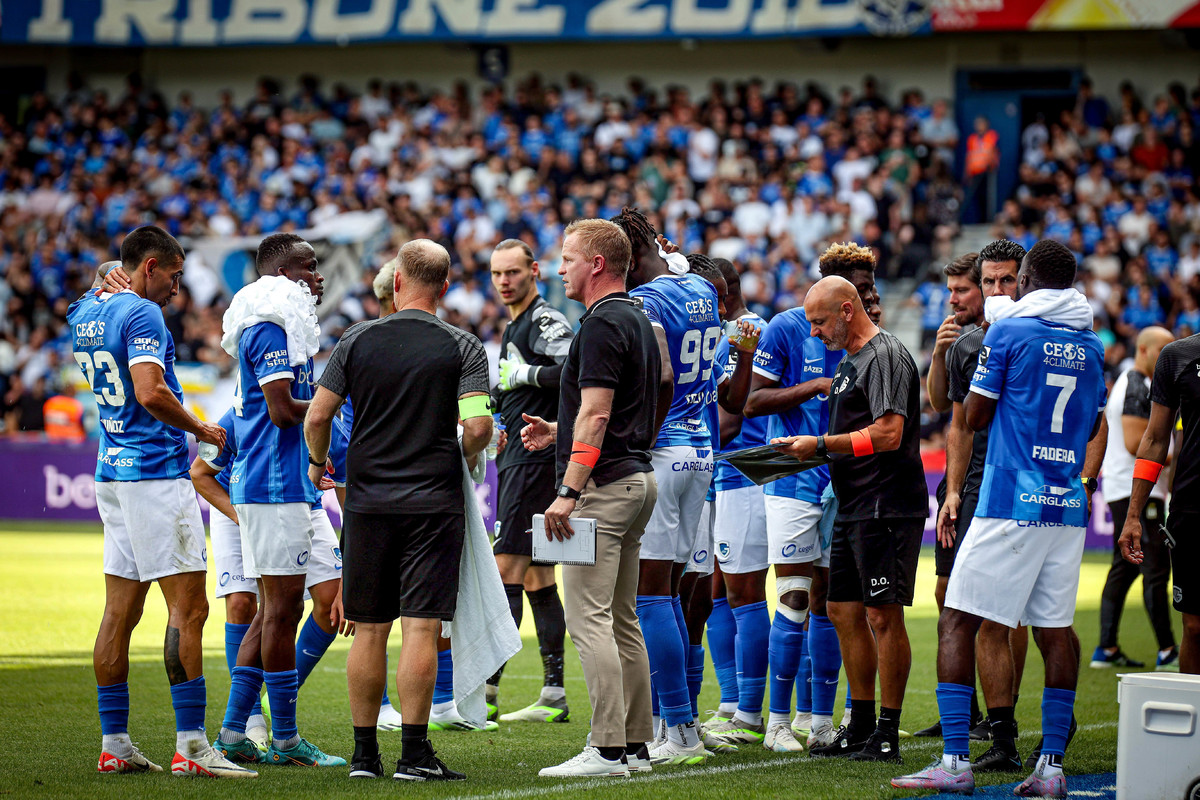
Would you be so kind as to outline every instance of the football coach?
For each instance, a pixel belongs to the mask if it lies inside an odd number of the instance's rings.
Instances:
[[[557,424],[529,416],[521,437],[527,449],[538,450],[556,442],[557,500],[545,511],[545,530],[533,534],[562,539],[573,535],[570,517],[594,518],[597,522],[596,560],[593,566],[563,566],[566,625],[579,654],[593,710],[590,743],[580,754],[560,765],[540,770],[543,777],[625,775],[650,764],[643,743],[653,738],[649,662],[636,611],[640,541],[658,495],[649,453],[672,396],[671,366],[662,364],[654,331],[641,307],[625,292],[625,278],[631,262],[631,243],[622,229],[609,221],[589,219],[574,222],[566,228],[560,270],[567,297],[582,302],[587,308],[562,370]]]

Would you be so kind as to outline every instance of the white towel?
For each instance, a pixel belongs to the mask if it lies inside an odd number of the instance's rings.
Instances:
[[[666,262],[670,272],[677,275],[681,275],[690,272],[690,265],[686,258],[682,253],[676,252],[668,254],[661,245],[657,245],[659,254]]]
[[[1043,289],[1032,291],[1016,301],[1006,296],[989,297],[985,301],[985,317],[988,323],[993,323],[1001,319],[1014,318],[1039,318],[1077,330],[1090,330],[1093,324],[1093,311],[1086,297],[1074,288],[1061,289]]]
[[[453,691],[459,714],[469,722],[481,726],[485,725],[487,713],[484,688],[486,680],[522,648],[519,632],[513,620],[488,539],[465,458],[462,463],[466,532],[460,566],[456,613],[453,622],[443,622],[442,635],[451,638],[454,673]]]
[[[246,329],[259,323],[268,322],[278,325],[285,331],[290,366],[302,366],[319,351],[319,326],[315,309],[316,300],[308,288],[281,276],[264,276],[244,287],[236,293],[223,317],[222,347],[233,358],[238,358],[238,346],[241,333]]]

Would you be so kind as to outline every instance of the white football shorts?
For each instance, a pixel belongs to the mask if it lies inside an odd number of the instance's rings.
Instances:
[[[715,501],[705,500],[698,525],[691,559],[686,567],[685,572],[698,574],[704,576],[713,574],[715,565],[714,536]]]
[[[171,575],[207,571],[207,557],[203,522],[193,486],[189,479],[96,482],[96,500],[104,530],[104,574],[146,583]]]
[[[658,497],[641,542],[640,559],[645,560],[658,560],[686,564],[691,561],[698,525],[712,475],[713,465],[711,448],[697,448],[689,446],[671,446],[651,450],[651,461],[658,488]]]
[[[1023,624],[1048,628],[1063,628],[1073,624],[1086,528],[1056,524],[995,518],[974,517],[960,546],[946,592],[945,605],[1011,627]]]
[[[799,564],[812,563],[820,567],[829,567],[829,551],[822,547],[819,525],[822,517],[822,505],[793,498],[769,496],[764,497],[765,507],[768,559],[771,564]]]
[[[717,491],[715,505],[715,521],[714,531],[716,559],[723,573],[734,574],[744,574],[766,569],[769,565],[765,497],[761,486],[750,486]]]
[[[257,584],[255,578],[245,576],[242,552],[241,532],[238,525],[215,508],[210,508],[209,533],[211,540],[213,565],[216,576],[216,597],[221,598],[234,593],[245,592],[257,595]]]
[[[305,555],[306,573],[305,589],[310,589],[315,586],[330,580],[341,579],[342,557],[338,538],[324,508],[309,509],[308,518],[313,530],[313,535]],[[247,563],[243,567],[245,577],[252,582],[262,575]],[[243,550],[248,546],[243,529],[242,538]],[[241,520],[241,505],[237,509]],[[271,574],[300,574],[298,573],[267,573]],[[305,599],[310,599],[306,591]]]

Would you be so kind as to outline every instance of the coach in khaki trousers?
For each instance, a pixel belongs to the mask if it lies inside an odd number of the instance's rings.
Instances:
[[[566,624],[580,657],[593,711],[590,744],[577,756],[539,773],[546,777],[627,775],[631,769],[650,765],[646,752],[626,752],[626,745],[652,739],[649,663],[636,612],[640,541],[658,494],[649,454],[665,409],[657,408],[661,397],[670,403],[672,378],[669,361],[664,369],[655,332],[643,312],[624,290],[632,249],[622,229],[604,220],[579,220],[567,227],[560,273],[567,296],[587,306],[561,374],[558,425],[530,416],[520,434],[527,449],[540,449],[556,442],[558,498],[545,513],[545,536],[561,539],[571,536],[570,517],[597,519],[596,565],[563,567]]]

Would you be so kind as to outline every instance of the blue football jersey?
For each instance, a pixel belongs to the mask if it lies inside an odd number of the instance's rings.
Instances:
[[[98,296],[90,292],[73,303],[67,311],[73,338],[73,356],[94,394],[99,413],[100,436],[95,479],[102,482],[176,479],[188,477],[188,447],[185,433],[156,419],[136,400],[130,367],[142,363],[152,363],[162,367],[167,388],[182,402],[183,392],[174,372],[174,345],[158,305],[129,291]]]
[[[773,317],[762,335],[755,355],[754,372],[777,382],[783,387],[794,386],[814,379],[832,377],[845,351],[829,351],[820,340],[811,335],[811,327],[802,308],[792,308]],[[800,435],[816,436],[825,434],[829,427],[828,396],[821,394],[794,408],[768,417],[766,439]],[[829,479],[829,468],[822,466],[766,484],[764,490],[767,495],[799,499],[818,504]]]
[[[752,418],[744,418],[739,433],[722,451],[733,451],[766,444],[770,417],[761,416]],[[755,485],[739,471],[725,460],[717,463],[715,474],[716,491],[746,487]],[[717,360],[725,369],[726,375],[731,378],[739,355],[730,344],[728,338],[723,336],[719,346]],[[765,332],[768,324],[761,317],[751,312],[740,318],[747,320]]]
[[[214,479],[229,493],[233,459],[237,452],[236,434],[234,421],[235,415],[234,409],[227,410],[218,423],[226,432],[225,444],[221,451],[212,459],[207,459],[206,462],[212,467],[219,470]]]
[[[675,386],[670,411],[660,431],[655,447],[680,446],[711,447],[712,441],[706,408],[715,398],[719,376],[712,366],[723,331],[717,313],[716,289],[701,277],[689,273],[682,275],[664,275],[632,290],[629,294],[641,300],[644,310],[652,324],[664,330],[671,357]]]
[[[313,393],[311,358],[304,366],[290,367],[285,331],[275,323],[264,322],[245,328],[239,339],[239,370],[234,421],[238,450],[234,458],[230,486],[231,501],[235,504],[315,502],[319,494],[307,477],[308,451],[301,424],[282,430],[271,421],[262,385],[277,380],[289,380],[291,396],[298,400],[311,400]]]
[[[1036,317],[998,320],[987,330],[970,390],[998,401],[989,429],[988,446],[976,516],[1080,526],[1086,525],[1087,499],[1079,478],[1087,444],[1099,411],[1104,409],[1107,394],[1103,374],[1104,346],[1091,330],[1077,331]]]

